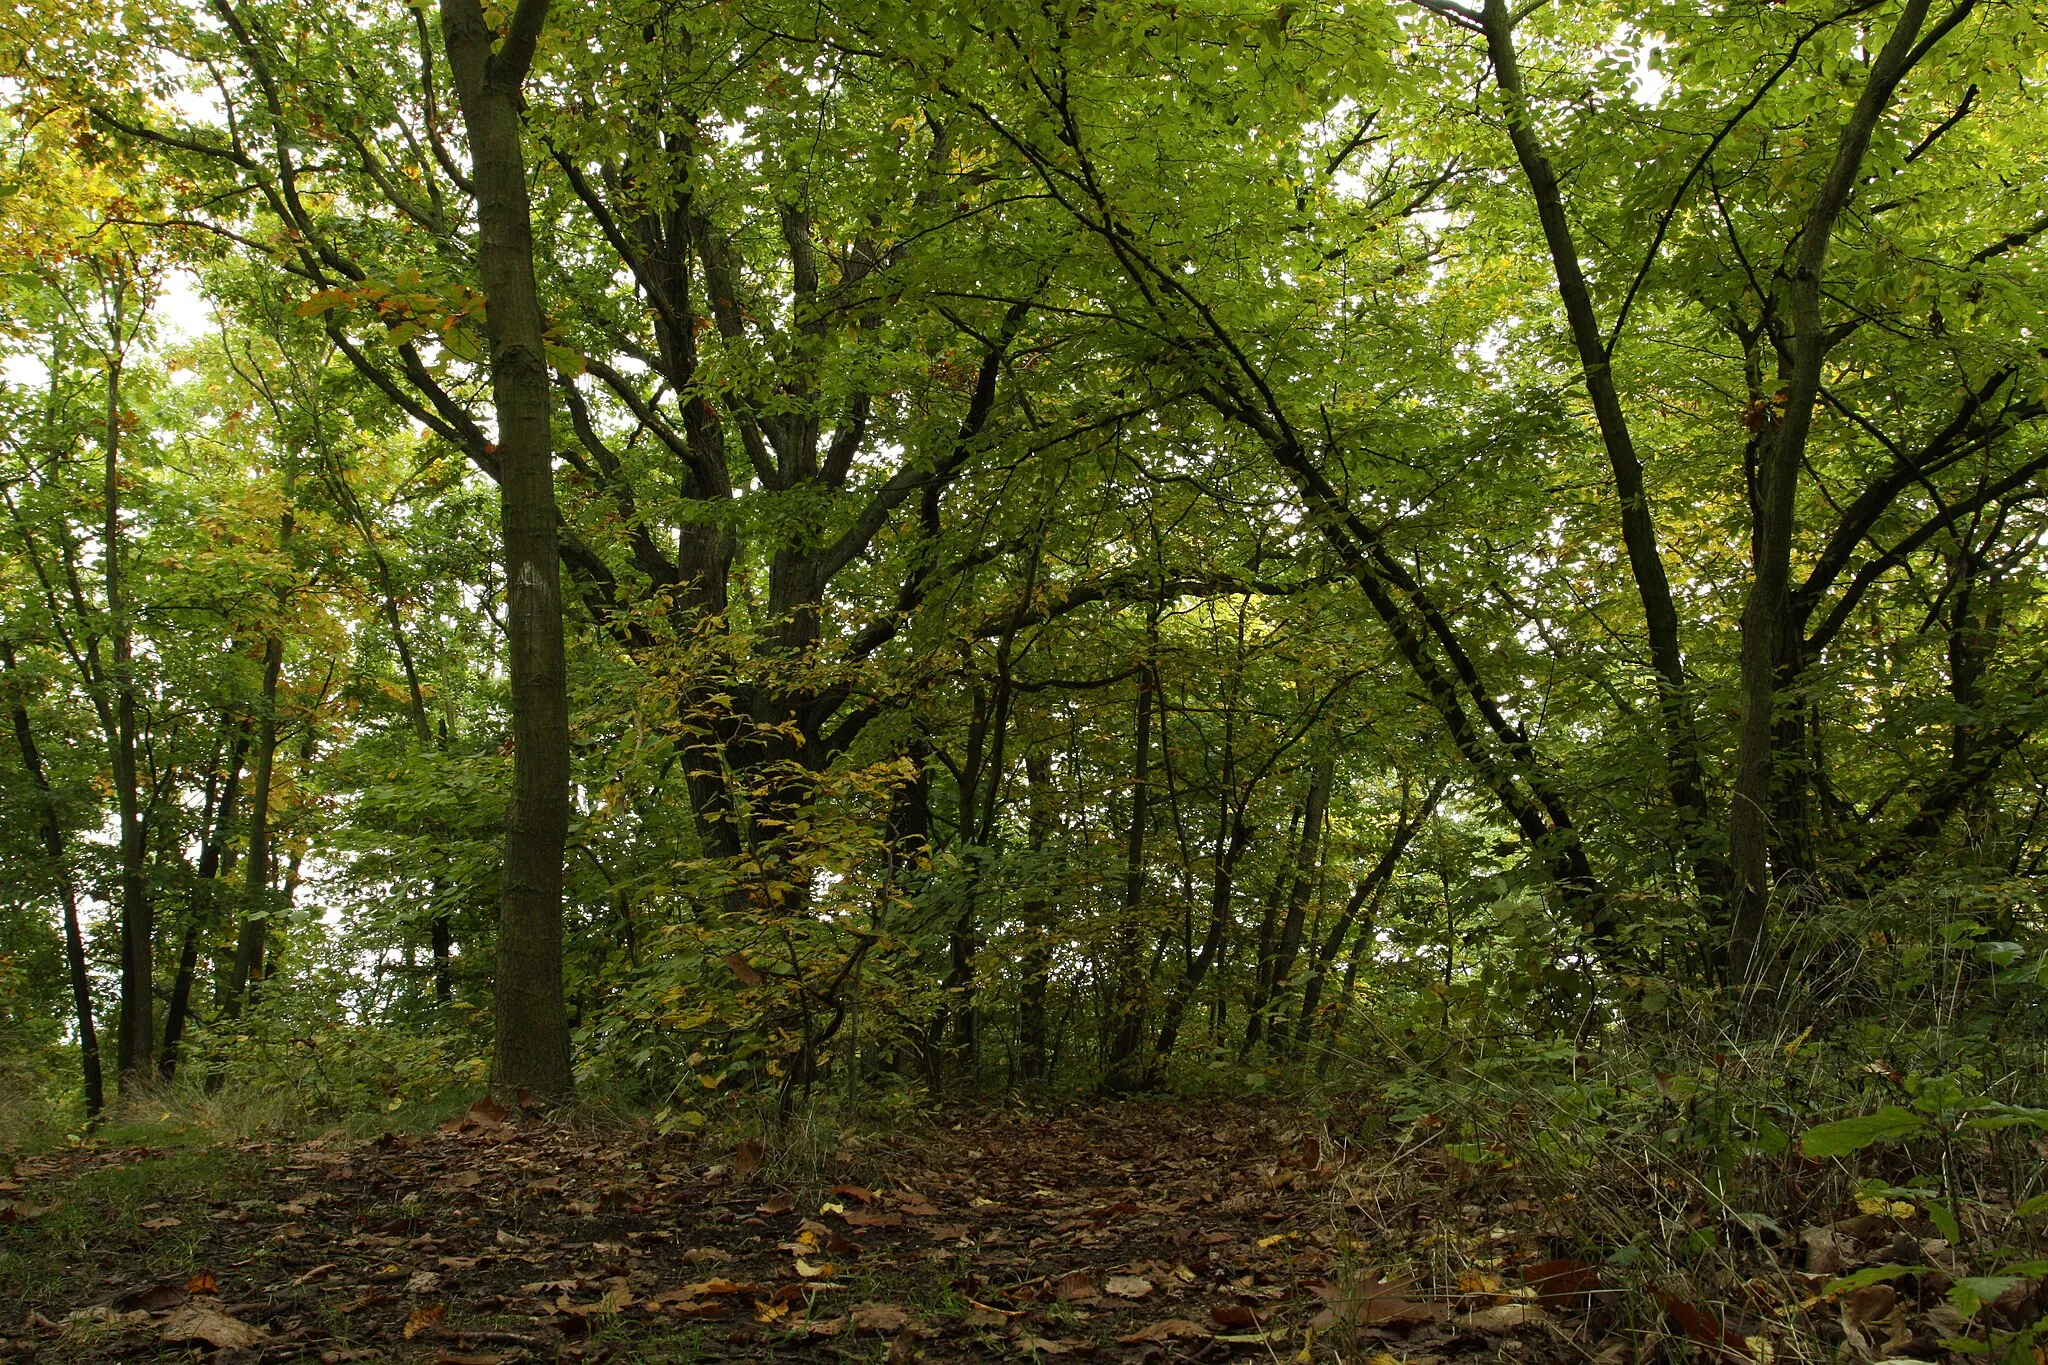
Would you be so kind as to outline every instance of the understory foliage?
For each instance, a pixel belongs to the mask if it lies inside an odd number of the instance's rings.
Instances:
[[[1202,3],[515,5],[137,3],[10,15],[0,203],[0,691],[0,1088],[86,1108],[165,1084],[287,1093],[307,1121],[478,1088],[595,1091],[685,1133],[739,1109],[870,1114],[996,1092],[1323,1090],[1380,1094],[1389,1131],[1569,1191],[1623,1176],[1677,1229],[1698,1192],[1764,1222],[1820,1210],[1813,1161],[2014,1249],[2035,1234],[2043,1064],[2048,380],[2043,16],[2025,4],[1724,0],[1712,4]]]

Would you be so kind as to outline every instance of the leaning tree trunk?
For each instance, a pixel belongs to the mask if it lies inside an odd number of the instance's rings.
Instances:
[[[549,0],[520,0],[494,53],[496,34],[479,0],[440,0],[442,30],[468,140],[478,209],[478,268],[487,306],[492,393],[497,422],[500,504],[505,561],[514,748],[513,793],[508,809],[497,951],[494,1086],[544,1097],[565,1096],[573,1087],[562,973],[562,900],[570,773],[563,625],[552,465],[551,394],[533,260],[532,231],[521,130],[521,93],[547,13]]]

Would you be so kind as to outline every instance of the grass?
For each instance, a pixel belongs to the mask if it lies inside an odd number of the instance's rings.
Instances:
[[[54,1305],[77,1304],[90,1297],[101,1269],[117,1264],[141,1282],[176,1280],[179,1284],[205,1269],[197,1252],[208,1222],[210,1199],[222,1191],[235,1189],[249,1160],[241,1154],[213,1144],[174,1148],[88,1169],[39,1197],[55,1202],[51,1211],[33,1220],[0,1226],[0,1300]],[[176,1226],[145,1230],[144,1220],[177,1218]]]

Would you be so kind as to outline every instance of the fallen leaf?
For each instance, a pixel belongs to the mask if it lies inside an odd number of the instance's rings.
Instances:
[[[506,1124],[512,1115],[508,1109],[488,1095],[472,1103],[467,1112],[467,1119],[481,1125]]]
[[[510,1357],[497,1353],[473,1353],[443,1352],[435,1358],[435,1365],[501,1365]]]
[[[851,1198],[862,1204],[871,1203],[875,1197],[871,1192],[861,1186],[850,1184],[833,1185],[831,1193]]]
[[[139,1225],[142,1229],[157,1231],[182,1226],[182,1220],[174,1217],[161,1217],[142,1221]]]
[[[739,1282],[722,1278],[718,1278],[688,1286],[683,1292],[693,1297],[739,1294],[753,1291],[757,1286],[751,1282]]]
[[[794,1204],[792,1199],[785,1195],[778,1195],[759,1204],[756,1209],[757,1214],[769,1216],[778,1216],[793,1212]]]
[[[798,1256],[794,1258],[794,1267],[798,1275],[805,1279],[814,1279],[830,1276],[835,1268],[829,1262],[815,1265]]]
[[[1574,1258],[1560,1258],[1522,1268],[1521,1276],[1523,1283],[1536,1291],[1539,1303],[1552,1310],[1584,1311],[1590,1308],[1593,1295],[1602,1287],[1598,1267]]]
[[[1414,1287],[1410,1281],[1386,1282],[1368,1273],[1349,1288],[1328,1284],[1314,1286],[1314,1292],[1329,1305],[1311,1322],[1317,1329],[1325,1329],[1342,1322],[1362,1326],[1378,1325],[1407,1326],[1448,1317],[1450,1309],[1446,1305],[1417,1302],[1406,1296]]]
[[[850,1226],[860,1228],[898,1228],[903,1226],[903,1215],[896,1212],[869,1212],[857,1209],[847,1211],[839,1215]]]
[[[1066,1355],[1073,1352],[1068,1344],[1036,1336],[1018,1338],[1018,1350],[1027,1354]]]
[[[1105,1283],[1106,1292],[1117,1297],[1135,1300],[1143,1297],[1152,1291],[1154,1286],[1151,1282],[1140,1277],[1124,1275],[1111,1275]]]
[[[735,1152],[732,1165],[735,1172],[742,1176],[749,1174],[761,1165],[765,1157],[764,1149],[758,1141],[750,1138],[741,1142]]]
[[[972,1230],[968,1224],[931,1224],[924,1229],[928,1235],[936,1240],[951,1241],[967,1237]]]
[[[1050,1286],[1055,1298],[1065,1302],[1090,1302],[1100,1297],[1088,1270],[1072,1270],[1052,1281]]]
[[[295,1287],[322,1281],[337,1268],[336,1263],[324,1263],[311,1268],[293,1279],[292,1283]]]
[[[860,1334],[891,1335],[907,1327],[910,1321],[908,1311],[896,1305],[874,1302],[864,1302],[854,1307],[849,1314],[849,1320],[855,1332]]]
[[[160,1333],[163,1340],[171,1343],[202,1342],[216,1349],[241,1349],[255,1347],[269,1335],[265,1330],[211,1309],[185,1306],[172,1313],[163,1323]]]
[[[1254,1309],[1240,1304],[1229,1303],[1212,1306],[1210,1317],[1221,1327],[1256,1328],[1262,1325],[1262,1318]]]
[[[1531,1304],[1511,1303],[1487,1308],[1467,1314],[1459,1319],[1459,1326],[1491,1335],[1503,1335],[1524,1327],[1546,1329],[1555,1327],[1555,1321],[1541,1308]]]
[[[1182,1318],[1170,1318],[1152,1324],[1132,1334],[1118,1339],[1123,1344],[1138,1344],[1160,1342],[1178,1339],[1208,1338],[1212,1332],[1196,1323]]]
[[[1650,1295],[1694,1340],[1732,1352],[1747,1358],[1752,1355],[1745,1337],[1725,1326],[1722,1320],[1703,1307],[1683,1300],[1665,1290],[1653,1288]]]
[[[440,1325],[447,1315],[447,1308],[445,1304],[433,1304],[420,1307],[409,1315],[402,1329],[403,1338],[410,1341],[423,1332],[435,1329]]]
[[[422,1270],[412,1274],[406,1284],[406,1293],[414,1295],[425,1295],[437,1292],[441,1284],[441,1276],[434,1272]]]
[[[190,1292],[178,1284],[157,1284],[130,1291],[117,1297],[113,1302],[114,1307],[121,1310],[143,1310],[151,1312],[159,1312],[174,1308],[184,1303]]]
[[[209,1272],[202,1271],[190,1277],[185,1287],[189,1294],[211,1294],[216,1292],[218,1287],[215,1277]]]

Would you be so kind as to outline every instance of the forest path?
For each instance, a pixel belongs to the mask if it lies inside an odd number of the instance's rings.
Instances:
[[[436,1132],[174,1149],[90,1147],[18,1161],[0,1194],[0,1303],[0,1354],[54,1361],[191,1356],[196,1348],[216,1361],[384,1361],[493,1365],[520,1360],[953,1359],[1043,1355],[1129,1360],[1476,1358],[1583,1360],[1595,1353],[1568,1301],[1513,1288],[1516,1266],[1543,1262],[1545,1251],[1463,1206],[1436,1227],[1425,1208],[1392,1206],[1386,1188],[1418,1189],[1416,1156],[1402,1157],[1406,1179],[1388,1182],[1387,1154],[1340,1147],[1321,1122],[1273,1103],[1134,1103],[960,1112],[887,1139],[849,1140],[823,1160],[748,1142],[719,1157],[643,1129],[523,1123],[486,1101]],[[1393,1264],[1437,1268],[1403,1284],[1376,1278]]]

